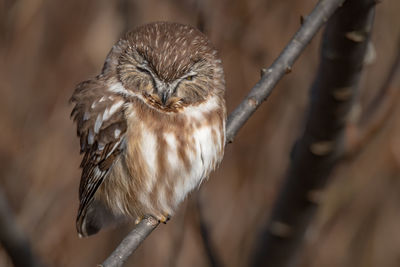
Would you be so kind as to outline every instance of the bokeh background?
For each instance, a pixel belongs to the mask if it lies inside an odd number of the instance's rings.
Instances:
[[[15,216],[15,222],[27,236],[35,253],[46,266],[95,266],[106,258],[133,225],[126,225],[104,231],[88,239],[78,239],[75,228],[75,218],[78,205],[78,187],[80,178],[78,144],[75,127],[69,117],[71,109],[68,101],[76,84],[99,73],[109,49],[125,31],[144,23],[154,21],[174,21],[191,24],[202,28],[220,52],[225,70],[227,85],[227,108],[231,112],[260,77],[260,69],[270,65],[300,25],[300,16],[309,14],[317,0],[271,0],[121,0],[117,1],[99,0],[0,0],[0,186]],[[400,1],[386,0],[377,6],[372,38],[374,51],[361,79],[359,95],[353,109],[348,128],[344,133],[349,151],[334,171],[327,187],[322,193],[323,198],[315,220],[307,233],[301,256],[302,266],[400,266],[400,108],[399,102],[400,78],[395,78],[384,93],[380,91],[399,48],[398,37],[400,33]],[[301,133],[308,102],[308,91],[317,70],[321,34],[318,34],[294,66],[292,72],[284,77],[269,98],[241,130],[233,144],[227,146],[225,158],[220,167],[201,188],[199,192],[191,195],[168,224],[159,226],[129,260],[126,266],[210,266],[200,225],[206,225],[213,255],[225,266],[247,266],[258,230],[265,223],[289,163],[291,146]],[[384,98],[371,115],[365,116],[366,126],[372,119],[376,126],[366,135],[357,122],[369,105],[379,94]],[[12,266],[10,259],[0,245],[0,266]]]

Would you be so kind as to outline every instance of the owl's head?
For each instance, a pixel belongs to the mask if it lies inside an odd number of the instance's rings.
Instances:
[[[105,69],[108,65],[115,65],[115,73],[125,89],[143,97],[147,103],[155,108],[172,111],[176,111],[185,106],[201,103],[211,96],[216,95],[224,96],[224,80],[222,66],[215,50],[206,36],[193,27],[176,23],[157,22],[142,26],[126,34],[110,53],[106,62]]]

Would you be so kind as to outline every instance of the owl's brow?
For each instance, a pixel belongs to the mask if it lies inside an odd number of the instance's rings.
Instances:
[[[151,67],[149,67],[149,65],[147,61],[145,62],[147,63],[139,65],[135,68],[141,72],[145,73],[149,76],[150,76],[153,87],[155,88],[157,83],[156,80],[158,80],[157,74],[153,72]]]
[[[152,66],[149,62],[145,60],[145,63],[144,64],[140,64],[136,66],[136,69],[140,71],[141,72],[147,73],[152,75],[150,76],[154,76],[155,74],[153,70]]]
[[[190,60],[192,62],[192,66],[197,65],[197,64],[205,62],[206,60],[205,58],[197,57]]]
[[[199,74],[191,69],[189,69],[188,72],[187,72],[179,78],[182,79],[183,79],[190,76],[197,76],[195,75]]]
[[[205,62],[207,60],[203,58],[197,58],[195,59],[191,59],[191,64],[189,68],[188,69],[188,70],[184,76],[191,72],[193,72],[194,68],[195,68],[199,65]]]

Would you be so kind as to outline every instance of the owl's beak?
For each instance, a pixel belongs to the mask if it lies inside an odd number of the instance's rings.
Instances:
[[[156,87],[158,96],[161,101],[163,105],[167,105],[166,104],[171,96],[173,94],[175,85],[162,82],[159,82]]]
[[[159,96],[163,105],[165,105],[170,96],[169,90],[165,90],[161,92],[160,92]]]

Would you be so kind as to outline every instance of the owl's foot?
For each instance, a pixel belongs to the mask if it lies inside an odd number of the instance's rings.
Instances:
[[[138,216],[135,221],[135,225],[139,224],[143,219],[143,217],[142,216]]]
[[[170,217],[171,218],[169,214],[165,214],[164,216],[164,214],[160,216],[159,215],[158,219],[160,223],[162,223],[166,224],[169,219],[170,221]]]

